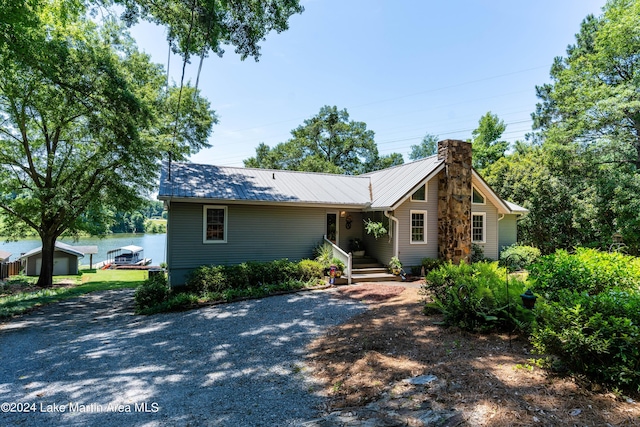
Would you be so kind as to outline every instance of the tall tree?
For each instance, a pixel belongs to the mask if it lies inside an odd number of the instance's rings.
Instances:
[[[551,70],[551,83],[536,87],[540,101],[533,116],[534,128],[540,131],[547,144],[573,145],[608,157],[602,161],[614,164],[632,164],[636,171],[640,170],[640,54],[640,0],[609,0],[603,10],[603,15],[599,17],[589,16],[583,21],[579,32],[576,36],[576,43],[568,47],[566,57],[556,57]]]
[[[472,133],[473,138],[472,142],[473,154],[473,167],[478,170],[482,170],[502,157],[504,157],[505,153],[509,146],[509,142],[499,140],[506,129],[506,124],[496,115],[488,112],[479,119],[479,126]]]
[[[231,45],[244,61],[248,56],[258,60],[260,53],[259,42],[263,41],[270,31],[282,32],[288,29],[288,21],[292,15],[302,13],[304,9],[299,0],[270,0],[248,1],[208,0],[167,0],[160,2],[153,0],[93,0],[106,6],[112,3],[124,5],[123,20],[129,24],[135,24],[140,18],[168,28],[167,38],[174,52],[188,59],[192,55],[205,55],[210,50],[220,56],[224,54],[224,45]]]
[[[0,54],[0,210],[4,215],[4,232],[16,236],[26,227],[34,229],[42,240],[42,264],[38,284],[43,287],[52,285],[54,244],[63,233],[74,234],[84,230],[96,234],[105,230],[109,210],[128,211],[144,203],[145,193],[155,187],[162,151],[170,148],[179,159],[208,145],[207,140],[216,118],[207,101],[201,98],[195,89],[187,87],[184,92],[190,100],[179,106],[174,102],[178,88],[165,88],[163,67],[152,63],[147,55],[137,51],[133,42],[117,23],[108,20],[101,28],[85,17],[82,2],[32,0],[24,7],[1,9]],[[165,110],[173,110],[177,114],[166,116]]]
[[[435,135],[427,133],[423,138],[420,144],[411,146],[411,152],[408,157],[412,160],[416,160],[428,157],[437,154],[437,146],[439,137]]]
[[[403,163],[402,155],[395,153],[381,157],[374,139],[374,131],[367,130],[365,122],[350,121],[347,109],[338,110],[336,106],[323,106],[318,115],[304,121],[304,124],[291,131],[293,138],[272,148],[262,142],[256,149],[256,156],[244,160],[245,167],[251,167],[334,173],[359,174]]]
[[[582,194],[596,197],[582,213],[583,217],[590,212],[590,225],[604,234],[599,241],[604,243],[613,232],[622,232],[626,242],[638,249],[640,245],[640,197],[638,197],[640,185],[640,54],[640,0],[609,0],[599,17],[589,16],[583,21],[575,43],[567,48],[567,56],[555,58],[551,71],[551,83],[536,87],[540,101],[533,116],[536,137],[553,156],[555,166],[554,173],[572,180],[575,186],[583,189]]]

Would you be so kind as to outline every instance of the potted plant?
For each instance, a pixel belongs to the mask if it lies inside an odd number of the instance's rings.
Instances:
[[[369,219],[364,220],[365,225],[365,229],[368,234],[373,234],[376,239],[388,233],[387,229],[383,223],[370,220]]]
[[[398,257],[395,256],[390,259],[389,265],[388,265],[391,272],[395,275],[400,275],[402,267],[402,263],[400,261]]]
[[[324,270],[326,276],[330,267],[333,254],[333,250],[331,246],[327,243],[320,243],[314,250],[315,260],[322,264]]]
[[[331,265],[336,267],[337,271],[342,272],[340,271],[344,271],[345,265],[341,260],[337,258],[333,258],[331,261]]]
[[[364,256],[365,252],[365,248],[361,240],[362,239],[356,238],[350,240],[350,250],[353,254],[355,256]]]

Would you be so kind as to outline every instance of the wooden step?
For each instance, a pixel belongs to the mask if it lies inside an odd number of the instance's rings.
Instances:
[[[376,262],[372,263],[368,263],[360,264],[352,263],[352,268],[355,269],[375,268],[384,268],[386,267],[381,264]]]
[[[375,282],[400,281],[402,280],[402,278],[389,273],[373,273],[363,274],[354,272],[352,275],[352,283]]]
[[[388,269],[384,267],[377,265],[376,266],[370,267],[363,267],[359,266],[352,269],[353,274],[369,274],[388,273]]]

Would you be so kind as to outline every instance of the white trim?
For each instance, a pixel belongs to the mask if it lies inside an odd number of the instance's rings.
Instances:
[[[478,188],[482,190],[481,193],[485,196],[485,200],[489,199],[489,201],[498,209],[498,213],[505,214],[515,213],[506,205],[505,201],[500,198],[488,185],[480,175],[474,169],[472,172],[472,185],[474,185]]]
[[[481,244],[485,244],[486,242],[487,224],[486,216],[486,212],[472,212],[471,219],[471,237],[472,243]],[[482,235],[482,239],[481,241],[475,240],[473,238],[474,233],[473,218],[475,216],[480,216],[483,218]]]
[[[423,245],[428,243],[427,232],[428,216],[428,212],[425,210],[410,210],[409,225],[409,243],[413,245]],[[423,231],[424,241],[413,241],[412,238],[413,224],[412,220],[413,218],[413,214],[423,214],[424,218]]]
[[[158,200],[164,201],[170,203],[192,203],[196,204],[209,203],[223,203],[226,205],[247,205],[270,206],[310,207],[331,209],[364,211],[369,208],[369,204],[336,204],[320,203],[298,202],[278,202],[262,201],[246,200],[224,199],[197,198],[195,197],[191,198],[167,196],[159,196]],[[376,208],[375,210],[380,210]]]
[[[412,188],[412,192],[411,190],[400,199],[392,205],[387,207],[376,206],[375,209],[389,210],[394,211],[400,207],[413,193],[420,185],[428,183],[432,179],[437,176],[440,171],[444,169],[444,163],[441,163],[438,167],[433,170],[417,185]]]
[[[228,228],[228,211],[227,206],[223,205],[203,205],[203,225],[202,234],[203,244],[220,244],[227,243],[228,236],[227,232]],[[224,238],[221,240],[211,240],[207,239],[206,233],[207,229],[207,209],[221,209],[224,211],[223,236]]]
[[[410,200],[412,202],[420,202],[425,203],[423,202],[428,202],[428,181],[419,186],[418,186],[416,190],[411,193]],[[424,200],[416,199],[413,198],[413,196],[421,187],[424,187]]]
[[[474,185],[472,183],[472,204],[475,205],[486,205],[486,201],[487,197]],[[473,192],[474,190],[483,198],[483,202],[479,203],[473,201]]]
[[[384,214],[390,221],[391,225],[391,220],[395,224],[393,228],[390,224],[389,231],[390,236],[393,240],[393,252],[395,257],[399,257],[399,220],[392,214],[388,212],[390,211],[385,211]]]

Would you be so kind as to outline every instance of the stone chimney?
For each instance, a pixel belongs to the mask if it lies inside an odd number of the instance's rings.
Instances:
[[[438,142],[438,159],[444,161],[444,169],[439,173],[438,196],[438,258],[445,260],[450,260],[455,264],[459,264],[462,259],[469,264],[471,257],[471,214],[472,192],[472,148],[470,143],[458,140],[444,140]]]

